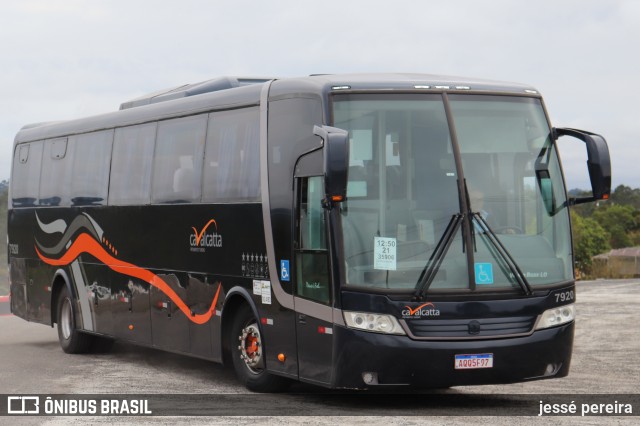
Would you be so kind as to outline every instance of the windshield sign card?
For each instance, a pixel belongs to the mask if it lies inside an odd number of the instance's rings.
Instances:
[[[396,249],[397,243],[396,238],[378,237],[374,237],[374,268],[381,270],[396,270]]]

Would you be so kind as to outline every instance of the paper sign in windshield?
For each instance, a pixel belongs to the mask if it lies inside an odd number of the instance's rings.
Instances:
[[[379,237],[374,237],[374,268],[381,270],[396,270],[396,250],[397,242],[395,238]]]

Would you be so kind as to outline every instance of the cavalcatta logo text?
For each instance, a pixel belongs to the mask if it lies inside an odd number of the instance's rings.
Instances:
[[[439,316],[440,312],[433,303],[428,302],[412,309],[410,306],[405,306],[406,310],[405,308],[401,313],[404,319],[411,318],[419,318],[424,317]]]
[[[208,248],[218,248],[222,247],[222,236],[218,231],[218,227],[217,223],[214,219],[210,219],[204,227],[199,231],[194,227],[190,228],[194,231],[190,235],[190,250],[193,252],[203,252]],[[211,225],[213,225],[213,229],[209,229]]]

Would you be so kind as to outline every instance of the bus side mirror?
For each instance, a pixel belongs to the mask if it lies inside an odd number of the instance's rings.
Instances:
[[[314,134],[318,136],[323,140],[324,152],[324,172],[325,194],[324,204],[329,208],[335,203],[344,201],[346,198],[349,164],[349,141],[348,132],[342,129],[326,126],[314,126]]]
[[[611,165],[609,151],[606,141],[602,136],[582,130],[567,128],[553,128],[554,140],[561,136],[569,136],[574,137],[585,142],[588,156],[587,165],[593,193],[592,197],[575,198],[570,200],[571,204],[577,204],[604,199],[608,199],[611,191]]]

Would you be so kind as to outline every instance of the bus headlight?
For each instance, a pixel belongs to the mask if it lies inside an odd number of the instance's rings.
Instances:
[[[542,315],[535,329],[538,330],[553,327],[568,323],[575,319],[575,309],[574,304],[570,304],[550,309],[545,311]]]
[[[405,335],[405,333],[395,317],[385,314],[380,314],[345,311],[343,312],[346,325],[351,328],[372,332],[388,334]]]

